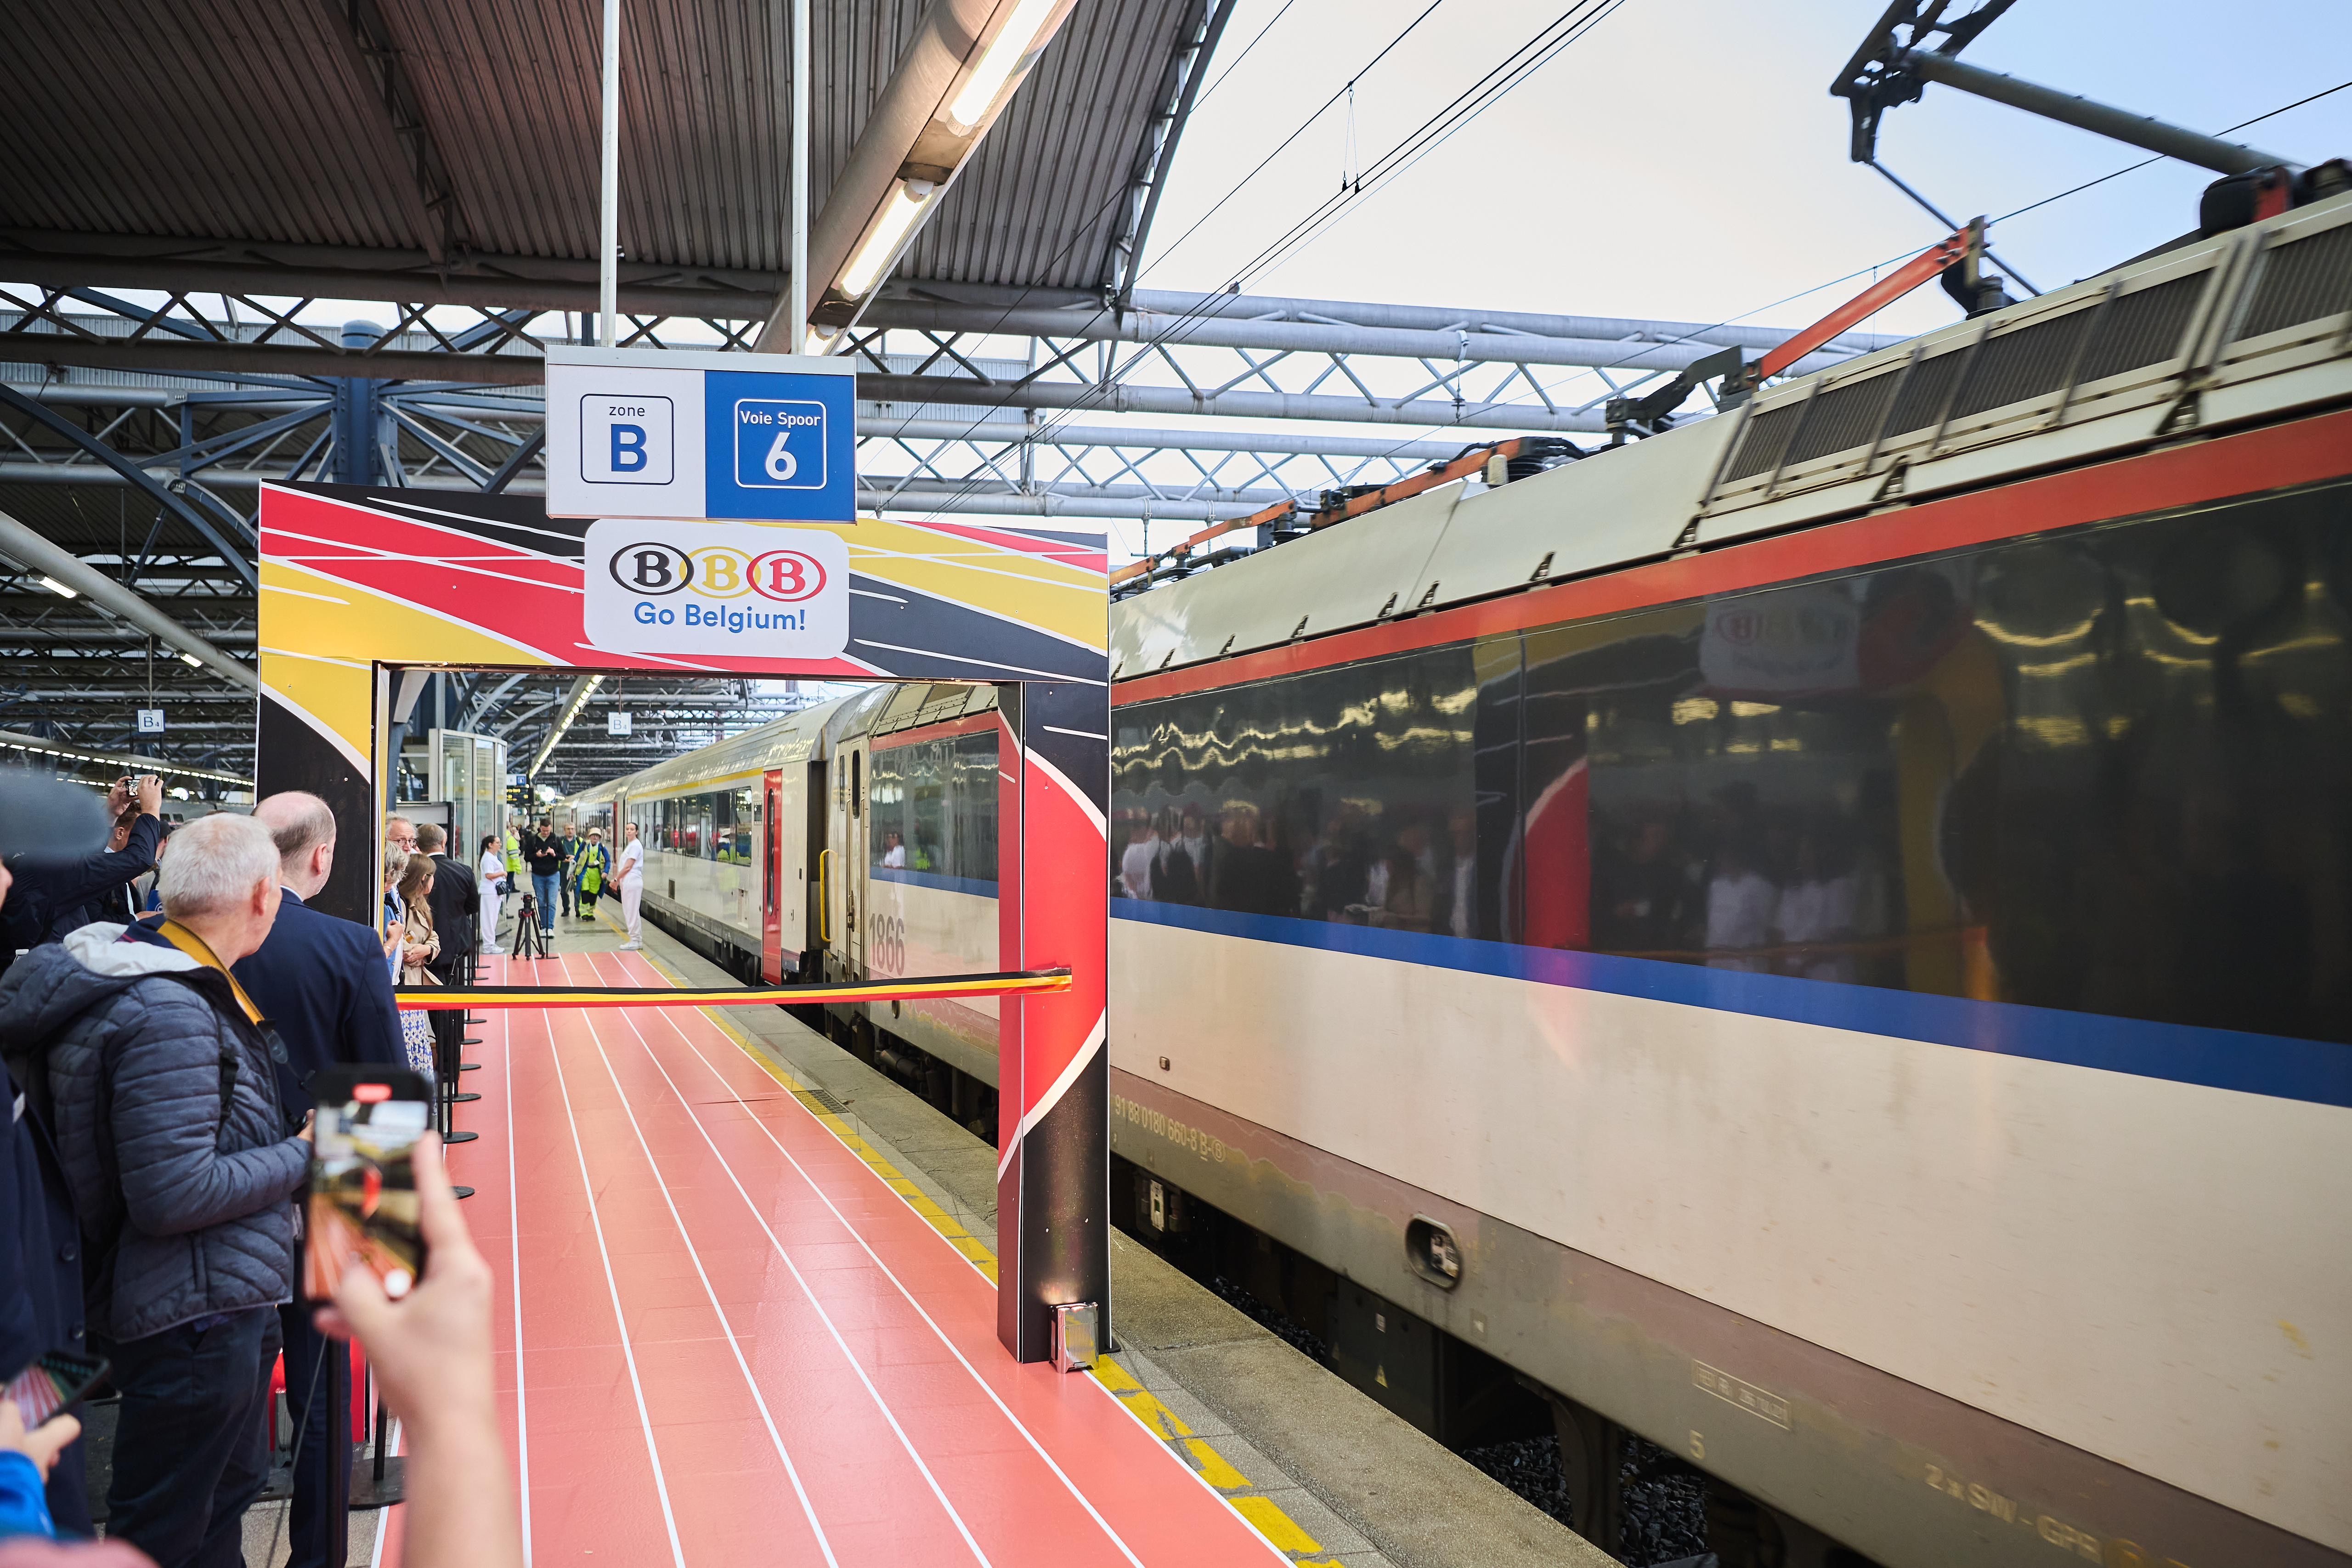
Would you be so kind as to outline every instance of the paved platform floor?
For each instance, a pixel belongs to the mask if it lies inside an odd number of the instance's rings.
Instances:
[[[1145,1564],[1287,1561],[1096,1378],[1012,1364],[994,1338],[994,1286],[971,1253],[919,1211],[911,1184],[887,1179],[706,1013],[684,1009],[499,1011],[479,1029],[460,1124],[484,1135],[451,1151],[456,1178],[478,1189],[466,1213],[499,1276],[499,1373],[530,1558],[534,1564],[1025,1563]],[[610,930],[563,921],[551,961],[488,965],[488,982],[669,984],[645,955],[614,952]],[[386,1518],[382,1561],[396,1562],[402,1518]]]

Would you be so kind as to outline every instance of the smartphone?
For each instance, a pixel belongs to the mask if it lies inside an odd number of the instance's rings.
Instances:
[[[431,1124],[431,1089],[424,1076],[406,1070],[338,1066],[313,1073],[312,1150],[303,1206],[301,1292],[308,1302],[325,1303],[353,1261],[366,1262],[391,1298],[404,1297],[421,1276],[425,1260],[415,1169],[415,1147]]]
[[[7,1382],[2,1393],[17,1406],[27,1430],[79,1404],[107,1374],[111,1364],[106,1360],[55,1350],[42,1355]]]

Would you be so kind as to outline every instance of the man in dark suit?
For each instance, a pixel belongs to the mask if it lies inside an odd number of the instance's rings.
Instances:
[[[439,825],[427,822],[417,827],[418,849],[434,859],[436,869],[429,898],[435,931],[442,936],[441,956],[429,967],[443,986],[461,986],[472,978],[471,958],[479,942],[480,892],[471,867],[447,852],[446,832]],[[443,1009],[427,1011],[445,1074],[454,1074],[460,1053],[464,1014],[461,1009]]]
[[[278,1065],[281,1101],[292,1120],[310,1107],[309,1077],[320,1068],[339,1063],[402,1068],[406,1065],[386,954],[373,929],[304,906],[328,882],[334,860],[337,824],[327,804],[316,795],[289,790],[258,801],[252,816],[269,829],[278,851],[284,894],[276,923],[259,950],[233,965],[233,973],[283,1040],[289,1059]],[[299,1437],[290,1520],[291,1568],[341,1568],[348,1561],[351,1365],[348,1345],[317,1333],[309,1311],[299,1301],[280,1309],[289,1394]]]

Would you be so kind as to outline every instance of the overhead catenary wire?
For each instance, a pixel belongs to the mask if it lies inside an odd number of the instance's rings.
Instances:
[[[1692,342],[1707,332],[1736,324],[1830,288],[1874,274],[1893,264],[1908,258],[1908,251],[1853,270],[1706,326],[1671,341]],[[2163,160],[2159,154],[2039,199],[1987,222],[1988,232],[1995,225],[2068,198],[2113,179]],[[2294,100],[2224,129],[2219,135],[2236,131],[2352,88],[2351,79]],[[1647,342],[1609,365],[1591,367],[1596,372],[1622,367],[1637,355],[1657,346]]]
[[[1624,4],[1623,0],[1579,0],[1361,171],[1353,181],[1318,204],[1234,272],[1233,282],[1244,284],[1321,233],[1367,193],[1375,193],[1516,89]]]
[[[1195,102],[1195,110],[1220,89],[1296,3],[1297,0],[1284,0],[1284,3],[1243,48],[1219,73],[1215,79],[1209,83]]]
[[[2020,216],[2155,163],[2167,161],[2165,155],[2159,154],[2141,160],[2023,206],[1989,221],[1988,226]],[[2347,80],[2224,129],[2217,135],[2227,135],[2352,88],[2352,80]]]

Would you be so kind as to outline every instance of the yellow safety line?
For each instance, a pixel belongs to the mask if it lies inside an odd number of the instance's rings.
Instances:
[[[1298,1568],[1337,1568],[1337,1564],[1307,1560],[1322,1546],[1269,1497],[1233,1495],[1254,1486],[1208,1439],[1195,1436],[1182,1420],[1106,1354],[1091,1370],[1093,1377],[1117,1397],[1128,1414],[1150,1430],[1276,1549],[1291,1557]],[[706,1005],[698,1008],[754,1063],[791,1093],[824,1127],[869,1167],[921,1218],[993,1284],[998,1281],[997,1260],[992,1250],[880,1155],[842,1116],[824,1106],[811,1089],[770,1058],[736,1025]],[[640,949],[645,958],[683,988],[682,977],[650,950]]]

